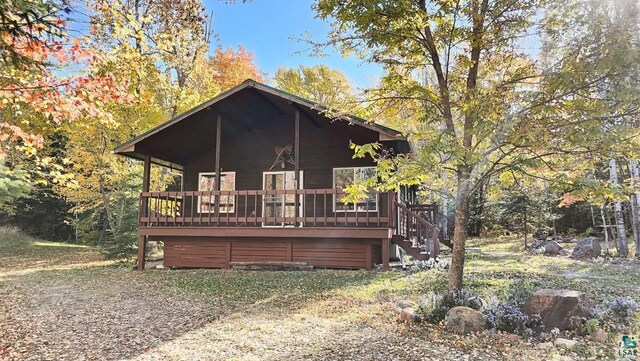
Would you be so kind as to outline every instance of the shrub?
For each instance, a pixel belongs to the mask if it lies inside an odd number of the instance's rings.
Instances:
[[[417,272],[431,269],[446,270],[450,268],[450,260],[442,260],[437,257],[435,258],[430,258],[424,261],[420,260],[414,261],[413,265],[411,268],[411,272]]]
[[[634,313],[640,308],[640,305],[632,298],[628,296],[620,297],[606,303],[606,307],[601,317],[604,322],[615,328],[619,326],[628,326],[632,321]]]
[[[430,312],[426,313],[426,320],[431,323],[437,323],[444,320],[449,310],[455,307],[462,306],[468,307],[477,310],[481,310],[483,306],[484,302],[481,298],[470,292],[465,290],[460,291],[450,291],[443,295],[436,307]]]
[[[588,320],[584,323],[584,332],[587,334],[591,334],[596,331],[600,328],[600,325],[598,320],[593,318]]]
[[[484,313],[486,317],[488,328],[494,328],[497,330],[528,337],[540,334],[543,329],[543,325],[541,317],[537,315],[530,317],[523,312],[518,302],[510,300],[501,303],[495,297]]]
[[[506,295],[505,299],[515,302],[518,306],[522,307],[526,301],[533,293],[535,289],[539,288],[539,281],[532,281],[527,279],[523,277],[523,278],[514,282],[510,283],[506,290]]]

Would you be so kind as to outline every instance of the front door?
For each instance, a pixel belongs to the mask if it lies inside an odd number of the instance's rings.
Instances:
[[[267,195],[263,196],[263,216],[265,219],[262,226],[293,226],[294,222],[285,222],[281,219],[279,222],[276,218],[288,217],[295,218],[296,196],[293,194],[285,195]],[[281,171],[277,172],[263,172],[263,190],[292,190],[296,189],[295,180],[295,172],[291,171]],[[302,195],[299,195],[298,202],[298,215],[302,215]],[[303,179],[303,175],[300,171],[301,185],[302,190]]]

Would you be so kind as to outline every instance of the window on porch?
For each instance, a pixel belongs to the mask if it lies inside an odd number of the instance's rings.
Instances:
[[[357,182],[363,182],[377,176],[374,167],[353,167],[349,168],[333,168],[333,185],[335,189],[342,190],[351,185]],[[376,212],[378,204],[377,193],[371,192],[357,200],[357,203],[345,203],[340,200],[341,196],[334,198],[334,212],[340,212],[355,211],[357,206],[357,211]]]
[[[199,174],[198,191],[211,192],[215,191],[215,180],[216,174],[213,172],[203,172]],[[198,196],[198,208],[201,213],[211,213],[215,212],[215,196],[205,196]],[[220,202],[219,213],[235,213],[235,195],[220,195]],[[220,182],[220,191],[235,191],[235,172],[222,172]]]

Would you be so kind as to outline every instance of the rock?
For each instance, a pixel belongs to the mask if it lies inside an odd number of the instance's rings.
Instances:
[[[403,310],[401,307],[397,307],[395,308],[394,308],[393,312],[397,314],[401,314]]]
[[[559,338],[554,341],[554,345],[567,348],[573,348],[578,342],[574,340],[566,339],[563,338]]]
[[[553,343],[551,342],[545,342],[543,343],[539,343],[537,347],[541,349],[545,349],[545,350],[549,349],[553,347]]]
[[[587,259],[596,258],[600,256],[601,250],[599,240],[597,237],[589,237],[584,239],[577,243],[574,249],[571,257],[575,259]]]
[[[155,266],[155,269],[163,269],[165,268],[163,264],[159,264]]]
[[[590,335],[590,339],[594,342],[601,343],[606,343],[608,340],[608,333],[602,330],[603,329],[599,329],[595,331]]]
[[[542,239],[534,239],[530,247],[530,249],[537,249],[542,247],[546,244],[546,240]]]
[[[593,304],[583,292],[567,290],[543,289],[535,292],[526,302],[522,310],[530,317],[537,314],[541,316],[545,329],[549,330],[555,328],[562,330],[572,329],[571,318],[589,318],[592,312]]]
[[[545,246],[544,256],[557,256],[562,251],[562,247],[555,241],[549,241]]]
[[[475,332],[480,332],[486,329],[486,321],[484,316],[482,313],[468,307],[458,306],[449,310],[445,319],[445,326],[448,331],[463,335]]]
[[[416,305],[413,302],[405,300],[400,300],[399,302],[398,300],[397,307],[398,307],[402,309],[408,308],[412,308]]]
[[[404,322],[412,322],[415,320],[416,316],[415,310],[411,308],[404,308],[400,313],[400,320]]]
[[[562,248],[558,254],[560,256],[565,256],[563,257],[569,256],[569,253],[565,250],[563,249]]]
[[[493,329],[486,329],[483,333],[488,336],[497,336],[496,330],[492,328]]]
[[[517,341],[522,340],[522,336],[515,334],[508,334],[503,338],[508,341]]]

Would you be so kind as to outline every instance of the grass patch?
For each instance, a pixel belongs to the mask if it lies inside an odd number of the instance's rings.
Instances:
[[[55,327],[67,330],[70,335],[82,334],[77,330],[75,306],[87,305],[85,313],[89,318],[98,309],[107,312],[114,307],[124,307],[123,314],[146,315],[160,307],[167,320],[166,333],[173,336],[199,324],[202,313],[217,309],[230,320],[204,329],[202,338],[179,340],[173,347],[203,351],[233,349],[239,338],[249,343],[248,355],[260,359],[260,346],[277,353],[289,350],[289,345],[302,341],[298,334],[305,333],[303,342],[319,342],[282,359],[294,358],[303,354],[323,359],[326,341],[340,335],[348,335],[330,345],[337,358],[359,359],[357,355],[369,342],[380,343],[378,350],[396,350],[388,358],[397,358],[405,352],[405,359],[419,359],[426,350],[439,350],[434,360],[446,355],[459,360],[462,351],[483,352],[495,359],[511,358],[510,343],[499,338],[458,338],[445,332],[441,326],[398,324],[391,310],[400,298],[417,302],[428,293],[441,294],[447,290],[448,276],[447,271],[433,270],[406,275],[402,272],[375,272],[319,269],[312,271],[245,271],[200,269],[131,271],[131,266],[105,260],[99,251],[91,247],[33,239],[13,229],[0,229],[0,292],[5,287],[6,295],[24,297],[13,305],[23,312],[39,312],[43,304],[56,309]],[[522,253],[521,239],[501,237],[497,239],[471,239],[469,247],[481,247],[482,253],[467,254],[464,287],[486,300],[494,296],[503,299],[517,297],[540,288],[565,288],[585,291],[597,304],[622,296],[630,296],[640,301],[640,285],[637,280],[637,264],[632,261],[619,261],[612,264],[601,261],[587,262]],[[540,350],[519,347],[519,358],[535,360],[541,357]],[[160,355],[156,359],[190,359],[185,356],[174,357],[170,347],[167,355]],[[586,345],[580,354],[593,355],[598,346]],[[115,334],[125,329],[118,324],[130,322],[127,316],[113,326]],[[425,345],[422,351],[406,347],[407,343]],[[279,329],[268,337],[260,330]],[[279,339],[288,340],[285,346],[274,346]],[[455,339],[459,347],[451,348],[450,339]],[[54,350],[56,342],[50,341],[46,347]],[[564,355],[564,351],[553,349],[550,353]],[[104,322],[119,315],[104,316]],[[42,339],[56,332],[42,333]],[[181,326],[186,318],[190,326]],[[637,321],[629,330],[637,330]],[[46,325],[39,325],[38,329],[46,330]],[[176,302],[183,305],[173,310]],[[86,324],[96,324],[90,318]],[[38,320],[39,315],[28,320]]]
[[[90,265],[96,263],[107,264],[102,254],[93,248],[81,245],[58,242],[51,242],[35,239],[25,234],[14,228],[10,228],[0,227],[0,249],[3,251],[0,255],[0,277],[9,273],[23,272],[27,272],[57,268],[73,267],[83,265]]]

